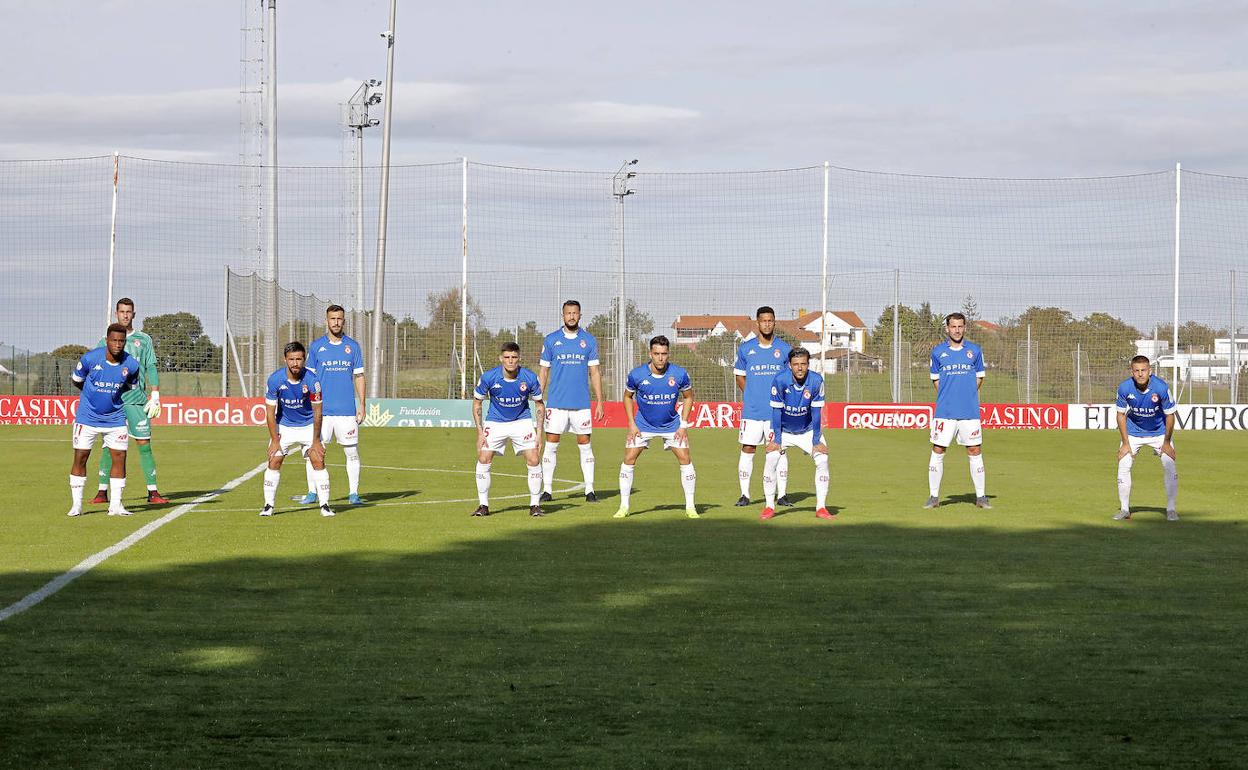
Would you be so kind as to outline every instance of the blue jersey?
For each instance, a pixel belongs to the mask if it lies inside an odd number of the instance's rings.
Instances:
[[[733,374],[745,376],[745,384],[742,397],[742,419],[771,420],[771,384],[775,377],[788,369],[788,355],[792,348],[789,344],[774,336],[770,346],[763,347],[756,336],[741,343],[738,350]]]
[[[937,382],[937,392],[935,418],[965,420],[980,419],[978,387],[980,378],[984,376],[985,369],[981,347],[964,339],[959,349],[954,349],[947,340],[932,348],[930,370],[932,379]]]
[[[139,386],[140,365],[137,359],[127,353],[123,353],[122,360],[115,363],[107,360],[107,348],[97,348],[82,355],[72,374],[72,381],[83,384],[74,422],[93,427],[118,427],[127,425],[122,397],[122,393]]]
[[[360,344],[354,338],[344,335],[340,343],[334,343],[328,335],[324,335],[309,345],[305,367],[317,376],[323,388],[323,414],[337,416],[355,416],[356,408],[354,377],[364,374],[364,363]]]
[[[598,345],[595,337],[583,329],[578,329],[575,335],[569,337],[563,327],[545,336],[539,364],[549,369],[547,407],[571,410],[590,408],[589,367],[599,365]]]
[[[1165,432],[1166,415],[1174,413],[1178,409],[1171,396],[1167,383],[1154,375],[1143,390],[1139,389],[1131,377],[1121,383],[1117,391],[1116,407],[1117,411],[1126,414],[1127,431],[1129,436],[1142,437],[1164,436]]]
[[[775,443],[780,443],[781,433],[801,434],[814,430],[814,444],[821,444],[821,411],[824,404],[824,382],[821,375],[809,370],[803,382],[797,382],[791,370],[780,373],[774,378],[769,395],[769,406]]]
[[[668,433],[676,431],[680,426],[680,417],[677,405],[680,394],[691,390],[691,382],[688,373],[681,367],[670,363],[662,374],[655,374],[647,363],[630,371],[626,381],[626,390],[635,395],[637,406],[635,421],[637,428],[643,432]]]
[[[480,400],[489,399],[490,403],[486,422],[510,422],[531,418],[529,399],[542,400],[542,393],[538,378],[531,370],[522,367],[518,370],[515,379],[507,379],[501,365],[483,373],[475,388],[474,398]]]
[[[288,369],[284,367],[271,374],[267,381],[266,404],[277,406],[276,415],[278,424],[290,427],[301,427],[313,424],[314,418],[312,404],[321,402],[322,396],[321,382],[315,374],[306,368],[302,369],[299,381],[294,382],[290,381]]]

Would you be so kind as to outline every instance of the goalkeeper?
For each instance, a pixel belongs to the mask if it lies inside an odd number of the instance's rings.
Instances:
[[[158,387],[159,381],[152,338],[144,332],[133,330],[135,307],[132,299],[123,296],[115,305],[116,321],[127,329],[125,351],[138,360],[140,366],[138,386],[122,394],[129,436],[138,444],[140,462],[147,484],[147,503],[152,504],[166,504],[170,502],[160,494],[157,487],[157,471],[151,444],[151,420],[159,416],[161,409]],[[108,502],[112,460],[110,453],[106,452],[102,454],[99,472],[99,488],[93,503]],[[105,340],[101,340],[99,347],[104,345]]]

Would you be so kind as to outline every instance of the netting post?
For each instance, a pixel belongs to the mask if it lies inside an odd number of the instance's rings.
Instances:
[[[826,369],[828,346],[829,342],[826,331],[828,275],[829,215],[829,196],[830,162],[824,161],[823,168],[822,215],[821,286],[820,364],[820,373],[826,383],[827,377]],[[848,402],[848,379],[846,385]]]
[[[1174,382],[1178,384],[1179,358],[1179,302],[1180,280],[1180,244],[1181,222],[1181,164],[1176,162],[1175,167],[1175,207],[1174,230],[1174,251],[1173,270],[1174,274],[1173,295],[1173,349],[1172,354],[1173,372],[1172,377]]]
[[[271,281],[268,292],[268,331],[265,348],[265,360],[270,363],[280,359],[278,293],[278,200],[276,66],[277,55],[276,38],[276,0],[268,0],[265,36],[267,47],[266,55],[267,75],[265,82],[265,123],[268,171],[267,202],[266,277]]]
[[[461,282],[461,317],[459,327],[462,338],[460,342],[460,348],[466,348],[468,279],[467,272],[469,247],[468,238],[468,158],[462,157],[462,168],[461,193],[462,198],[461,225],[462,237]],[[467,399],[467,378],[466,367],[460,366],[460,376],[459,399]]]
[[[113,154],[114,168],[111,210],[110,238],[106,301],[107,305],[105,327],[111,324],[114,320],[112,303],[113,299],[114,271],[116,243],[119,176],[119,153],[115,150]]]
[[[893,370],[892,383],[892,399],[894,403],[899,403],[901,394],[901,364],[899,330],[900,287],[899,278],[899,269],[894,269],[894,294],[893,319],[892,366]]]
[[[222,340],[221,398],[227,397],[228,393],[229,329],[229,301],[230,271],[227,265],[225,271],[224,305],[223,312],[225,339]]]
[[[1234,404],[1238,402],[1238,368],[1236,315],[1235,311],[1236,299],[1236,270],[1230,270],[1230,349],[1228,362],[1230,370],[1230,394],[1229,403]]]
[[[1075,403],[1082,403],[1081,392],[1081,339],[1076,344],[1074,373],[1075,371]]]
[[[380,386],[382,349],[385,263],[388,216],[392,111],[394,88],[394,48],[396,24],[397,0],[390,0],[390,24],[384,36],[387,48],[387,59],[384,96],[385,101],[382,148],[381,184],[379,212],[378,241],[374,294],[372,328],[373,332],[371,370],[368,385],[368,398],[377,398]]]
[[[1025,398],[1025,403],[1032,404],[1032,326],[1029,322],[1027,326],[1026,347],[1026,375]]]

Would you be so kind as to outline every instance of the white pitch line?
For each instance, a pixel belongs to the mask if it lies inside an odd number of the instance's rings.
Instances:
[[[115,544],[88,557],[72,568],[12,605],[0,610],[0,622],[28,610],[56,593],[109,558],[128,549],[161,527],[177,519],[197,506],[237,487],[257,475],[267,467],[267,462],[261,464],[217,489],[180,506],[160,518],[150,522]]]

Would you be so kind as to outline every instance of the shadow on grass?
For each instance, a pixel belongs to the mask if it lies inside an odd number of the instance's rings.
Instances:
[[[150,570],[98,568],[43,604],[0,625],[1,764],[18,767],[100,765],[247,766],[260,757],[280,766],[828,766],[1230,766],[1240,762],[1248,731],[1241,690],[1248,668],[1237,647],[1248,632],[1245,529],[1222,523],[1150,528],[1076,525],[1048,531],[789,522],[778,525],[713,515],[695,523],[661,508],[638,520],[591,519],[531,531],[523,519],[430,518],[444,533],[432,548],[428,530],[389,532],[382,549],[294,558],[239,558]],[[17,598],[33,576],[3,574],[0,595]]]

